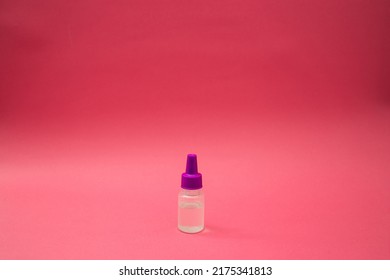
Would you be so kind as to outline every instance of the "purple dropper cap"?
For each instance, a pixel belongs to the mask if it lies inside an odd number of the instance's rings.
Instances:
[[[202,174],[198,173],[197,162],[197,158],[196,154],[188,154],[187,157],[186,172],[182,174],[181,184],[181,188],[190,190],[194,190],[202,188]]]

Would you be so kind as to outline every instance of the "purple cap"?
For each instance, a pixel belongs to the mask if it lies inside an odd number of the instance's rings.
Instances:
[[[197,158],[196,154],[188,154],[187,157],[186,172],[182,174],[181,184],[181,188],[190,190],[194,190],[202,188],[202,174],[198,173],[197,162]]]

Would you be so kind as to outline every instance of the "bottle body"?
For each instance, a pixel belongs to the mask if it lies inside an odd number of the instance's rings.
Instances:
[[[183,189],[179,192],[178,201],[178,227],[180,231],[187,233],[196,233],[202,231],[204,228],[204,194],[202,189],[189,190],[187,189]]]

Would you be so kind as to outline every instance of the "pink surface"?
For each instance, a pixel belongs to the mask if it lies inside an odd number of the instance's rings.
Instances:
[[[388,34],[390,11],[388,1],[329,1],[63,1],[3,1],[0,13],[0,161],[0,259],[390,259],[390,118]],[[197,153],[205,187],[206,203],[206,231],[195,235],[182,234],[176,229],[177,211],[177,195],[187,153]]]

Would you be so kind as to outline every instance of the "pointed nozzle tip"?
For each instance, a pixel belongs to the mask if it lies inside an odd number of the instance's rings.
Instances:
[[[196,174],[198,173],[197,162],[197,158],[196,154],[188,154],[187,156],[186,173],[189,174]]]

